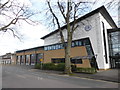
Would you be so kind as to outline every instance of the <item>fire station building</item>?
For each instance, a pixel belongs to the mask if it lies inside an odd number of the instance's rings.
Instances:
[[[76,64],[78,68],[79,67],[95,67],[98,69],[104,69],[115,68],[119,66],[120,62],[120,30],[115,23],[110,15],[107,11],[104,6],[101,7],[77,19],[77,24],[80,26],[74,31],[73,36],[71,48],[71,63]],[[50,62],[55,63],[64,63],[65,61],[64,55],[65,57],[65,55],[63,47],[61,41],[59,33],[59,31],[58,29],[48,34],[41,38],[42,39],[44,40],[44,46],[41,47],[37,47],[29,49],[16,51],[16,56],[17,64],[35,65],[35,63],[46,63]],[[61,26],[65,40],[67,40],[67,34],[66,25],[62,27]]]

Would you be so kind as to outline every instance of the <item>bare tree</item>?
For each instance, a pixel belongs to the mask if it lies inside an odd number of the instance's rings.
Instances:
[[[17,32],[16,29],[15,30],[17,24],[20,25],[21,21],[24,21],[30,24],[36,23],[30,18],[36,14],[38,13],[36,12],[34,12],[29,9],[29,6],[24,3],[20,3],[19,0],[1,0],[0,3],[0,18],[1,18],[0,22],[1,20],[0,25],[0,31],[5,32],[10,31],[12,32],[14,37],[18,37],[19,39],[19,37],[16,32]]]
[[[72,73],[71,68],[70,54],[72,53],[70,51],[71,47],[72,37],[74,32],[78,27],[79,25],[77,23],[77,19],[81,16],[79,15],[84,13],[81,13],[86,11],[84,10],[87,10],[92,7],[89,6],[95,5],[98,1],[98,0],[93,1],[95,2],[90,2],[90,0],[72,0],[62,1],[62,2],[58,0],[56,1],[58,2],[54,2],[53,0],[54,4],[54,6],[53,8],[52,2],[53,1],[47,0],[47,4],[49,9],[48,9],[47,13],[50,12],[51,14],[50,18],[51,17],[52,17],[51,22],[52,20],[53,25],[57,25],[60,35],[62,44],[63,44],[64,49],[65,53],[65,73],[69,74]],[[61,28],[64,23],[66,25],[67,37],[67,42],[65,39]],[[105,5],[109,8],[113,6],[113,4],[114,6],[116,2],[112,2],[114,1],[112,0],[111,0]],[[63,23],[61,24],[62,21],[60,20],[63,20]],[[61,17],[59,17],[59,14],[60,14]],[[57,15],[56,13],[55,11],[57,11]],[[72,25],[71,23],[72,20]],[[115,1],[117,0],[114,0]],[[56,7],[58,8],[55,8]],[[58,12],[59,10],[59,13]]]
[[[67,27],[66,26],[67,34],[67,43],[66,45],[65,39],[63,35],[62,29],[61,28],[61,24],[58,17],[56,15],[53,10],[51,6],[50,1],[47,1],[48,6],[50,11],[53,16],[53,21],[56,20],[56,23],[58,27],[60,33],[61,41],[63,45],[65,52],[65,73],[69,74],[72,73],[71,68],[70,54],[71,52],[70,53],[72,39],[73,33],[78,27],[79,26],[76,22],[79,14],[78,11],[79,10],[84,8],[79,8],[80,5],[84,3],[85,5],[85,3],[89,3],[90,2],[86,2],[78,1],[80,2],[75,2],[71,0],[67,0],[66,4],[65,2],[61,2],[58,0],[57,5],[60,12],[64,20],[64,24],[65,23]],[[72,19],[73,21],[73,22],[71,25],[70,23]]]

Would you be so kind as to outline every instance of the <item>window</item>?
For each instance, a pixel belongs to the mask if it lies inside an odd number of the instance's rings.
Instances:
[[[52,50],[52,46],[49,46],[49,50]]]
[[[71,63],[74,63],[75,65],[75,59],[71,59]]]
[[[63,45],[64,44],[60,44],[62,50],[64,48]]]
[[[90,44],[88,39],[86,39],[83,41],[84,45],[89,45]]]
[[[75,45],[74,41],[73,43],[72,41],[72,47],[76,46]]]
[[[53,63],[65,63],[65,58],[52,58],[51,61]],[[82,64],[82,59],[71,59],[71,63],[78,64]]]
[[[77,41],[75,41],[75,46],[79,46],[79,42]]]
[[[47,50],[49,50],[49,46],[47,46]]]
[[[89,39],[86,39],[82,40],[72,41],[71,46],[71,47],[80,46],[86,45],[90,45],[90,43]],[[64,47],[62,43],[58,44],[56,44],[48,46],[46,46],[45,45],[44,50],[51,50],[64,49]],[[65,41],[65,46],[67,46],[67,43]]]
[[[71,59],[71,63],[78,64],[82,64],[82,59]]]
[[[52,63],[65,63],[65,59],[63,58],[53,58],[51,59]]]
[[[82,59],[76,59],[76,64],[82,64]]]
[[[44,50],[47,50],[47,47],[44,47]]]
[[[103,38],[104,44],[105,56],[106,63],[108,63],[108,61],[107,58],[108,60],[107,55],[107,49],[106,42],[105,29],[104,23],[102,21],[103,33]]]
[[[82,46],[82,42],[80,41],[78,41],[78,46]]]
[[[86,49],[89,56],[90,54],[92,57],[93,54],[92,49],[90,45],[86,45]]]
[[[58,48],[59,49],[61,49],[61,45],[59,43]]]
[[[115,56],[117,52],[118,54],[120,51],[120,32],[119,31],[117,32],[118,31],[109,33],[109,43],[110,49],[109,47],[110,51],[110,55],[112,56]]]
[[[56,49],[58,49],[58,45],[56,45]]]
[[[52,50],[54,50],[54,45],[50,46],[52,47]]]

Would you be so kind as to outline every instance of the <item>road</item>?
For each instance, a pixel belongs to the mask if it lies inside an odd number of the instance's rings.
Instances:
[[[118,88],[118,84],[116,83],[106,81],[96,80],[89,79],[85,78],[76,77],[64,75],[50,74],[38,71],[36,71],[33,69],[22,68],[22,65],[21,67],[7,65],[3,65],[2,68],[2,88]]]

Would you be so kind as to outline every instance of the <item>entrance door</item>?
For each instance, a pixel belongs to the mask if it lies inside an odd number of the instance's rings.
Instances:
[[[111,68],[115,68],[115,59],[111,58],[110,59],[110,64]]]
[[[120,58],[116,58],[115,61],[115,68],[120,68]]]
[[[110,58],[110,64],[111,68],[120,68],[120,58],[116,57],[112,58]]]
[[[30,61],[30,55],[26,55],[26,65],[29,65]]]

